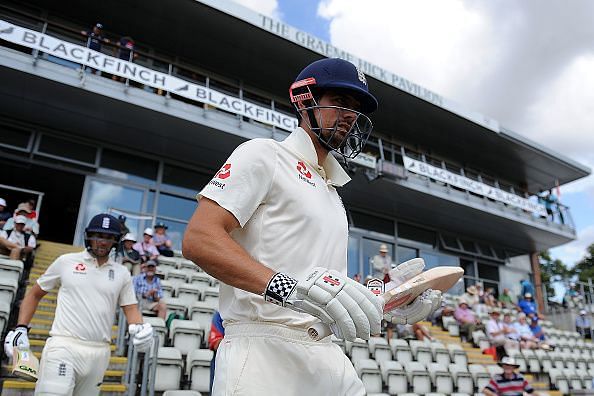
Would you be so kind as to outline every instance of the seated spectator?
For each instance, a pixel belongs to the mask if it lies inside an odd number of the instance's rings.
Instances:
[[[487,396],[521,396],[525,393],[533,394],[534,390],[527,380],[514,371],[520,367],[513,358],[505,356],[506,357],[501,358],[498,364],[503,368],[503,374],[495,374],[486,387],[482,389],[482,393]]]
[[[411,325],[407,324],[402,325],[402,324],[395,325],[397,332],[399,338],[406,339],[416,339],[422,341],[426,339],[431,341],[434,338],[430,335],[430,331],[424,326],[418,323],[416,323]]]
[[[529,326],[530,324],[530,329],[535,338],[540,341],[545,341],[546,339],[544,332],[538,322],[538,318],[535,316],[530,319]]]
[[[120,252],[122,263],[125,266],[130,270],[133,276],[140,274],[141,270],[141,261],[140,253],[133,248],[133,246],[136,242],[136,238],[134,234],[130,233],[127,233],[122,240],[121,245]]]
[[[153,236],[153,243],[157,248],[160,254],[167,257],[173,257],[174,254],[172,249],[172,242],[166,233],[167,227],[164,223],[160,222],[154,226],[155,233]]]
[[[36,239],[32,234],[24,231],[27,220],[24,216],[19,215],[13,218],[14,224],[14,228],[0,231],[0,253],[3,254],[9,255],[11,259],[18,259],[16,260],[24,259],[28,262],[31,255],[36,246]]]
[[[432,323],[432,325],[437,326],[442,326],[443,322],[443,317],[446,316],[453,316],[454,312],[454,309],[446,304],[443,300],[440,307],[432,314],[430,319]],[[448,329],[443,329],[446,330]]]
[[[137,251],[140,255],[142,262],[145,262],[149,260],[158,260],[159,252],[152,242],[153,232],[152,228],[145,228],[143,235],[143,242],[138,242],[133,245],[133,249]]]
[[[166,305],[161,301],[163,294],[160,279],[155,276],[156,270],[156,261],[150,260],[144,264],[144,269],[143,273],[136,275],[133,279],[134,288],[139,304],[139,308],[141,311],[148,310],[156,312],[158,317],[165,319],[166,317]]]
[[[359,283],[361,283],[361,275],[358,273],[356,273],[354,274],[352,279]]]
[[[513,325],[515,329],[519,336],[520,347],[526,349],[534,349],[538,348],[539,344],[539,340],[534,336],[531,329],[527,322],[527,317],[523,312],[518,315],[517,321]]]
[[[586,311],[582,309],[579,313],[579,316],[577,317],[575,323],[577,333],[578,331],[582,336],[583,337],[592,339],[591,338],[591,323],[590,319],[586,315]]]
[[[495,297],[495,292],[494,288],[489,288],[485,291],[484,298],[484,302],[486,306],[491,307],[498,307],[499,305]]]
[[[26,217],[30,219],[36,220],[37,218],[36,206],[36,202],[34,199],[30,199],[24,204],[27,204],[30,211],[30,212]]]
[[[454,317],[458,321],[460,328],[460,332],[463,343],[472,339],[472,334],[473,332],[483,328],[482,323],[476,318],[475,314],[469,307],[468,303],[462,298],[457,309],[454,312]]]
[[[508,288],[504,288],[502,294],[499,295],[498,300],[501,304],[502,308],[511,308],[515,307],[515,304],[510,293],[510,291]]]
[[[11,213],[7,210],[6,209],[7,204],[5,200],[2,198],[0,198],[0,228],[1,230],[4,226],[7,220],[12,217]]]
[[[466,302],[470,308],[474,307],[474,306],[479,304],[479,298],[477,289],[475,285],[471,285],[466,289],[466,293],[463,294],[462,297]]]
[[[3,228],[6,231],[12,230],[14,227],[14,220],[16,216],[24,216],[28,222],[25,225],[24,231],[31,233],[36,236],[39,234],[39,225],[36,220],[27,218],[27,217],[31,212],[29,208],[29,205],[25,203],[20,203],[15,211],[15,215],[7,220]]]
[[[526,314],[528,316],[536,316],[538,315],[537,306],[535,302],[533,301],[532,294],[530,293],[525,293],[524,298],[523,300],[519,301],[518,305],[522,312]]]
[[[509,339],[507,336],[511,333],[515,333],[515,330],[510,328],[500,321],[500,311],[494,308],[490,314],[490,318],[486,324],[486,332],[490,343],[497,348],[497,355],[500,359],[506,352],[509,356],[509,351],[515,349],[519,349],[519,345],[518,341]]]

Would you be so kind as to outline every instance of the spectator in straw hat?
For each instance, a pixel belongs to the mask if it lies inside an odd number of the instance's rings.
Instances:
[[[379,249],[379,253],[373,257],[372,262],[373,277],[380,279],[380,280],[389,281],[389,277],[385,279],[389,272],[392,267],[392,262],[391,258],[389,254],[388,246],[385,244],[381,244]]]
[[[524,392],[532,394],[535,391],[525,378],[521,374],[515,373],[519,366],[514,358],[506,356],[501,359],[497,364],[503,368],[503,373],[494,375],[487,386],[482,391],[482,393],[488,396],[522,396]]]

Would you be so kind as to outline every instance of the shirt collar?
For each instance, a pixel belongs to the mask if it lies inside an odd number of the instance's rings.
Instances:
[[[308,133],[300,127],[298,127],[281,143],[304,160],[315,169],[317,170],[318,163],[317,154],[313,143]],[[327,157],[322,166],[327,177],[328,183],[329,184],[340,187],[348,183],[351,179],[331,153],[328,153]]]

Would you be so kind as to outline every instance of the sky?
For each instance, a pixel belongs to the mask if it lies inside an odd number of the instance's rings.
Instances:
[[[519,1],[485,0],[234,0],[260,13],[272,16],[301,30],[306,31],[338,47],[410,80],[461,104],[466,108],[494,118],[503,126],[594,170],[594,25],[591,18],[594,13],[594,0],[523,0]],[[571,267],[582,258],[588,246],[594,242],[594,175],[560,187],[561,202],[569,206],[577,231],[577,240],[553,249],[551,254]]]

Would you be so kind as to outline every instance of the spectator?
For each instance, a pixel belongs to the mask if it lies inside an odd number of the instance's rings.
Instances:
[[[157,316],[165,320],[167,308],[165,304],[161,301],[163,294],[160,279],[155,276],[156,270],[156,261],[150,260],[144,264],[145,267],[143,273],[134,276],[133,281],[135,291],[139,304],[139,308],[141,312],[147,310],[157,312]]]
[[[513,349],[519,349],[519,343],[515,340],[509,339],[507,334],[516,333],[514,329],[510,328],[500,321],[500,311],[497,309],[493,309],[490,314],[490,318],[486,325],[486,330],[487,336],[491,345],[496,347],[497,351],[497,356],[500,357],[504,356],[504,352],[508,353]]]
[[[82,35],[87,37],[87,47],[98,52],[101,52],[102,43],[109,43],[110,41],[103,36],[103,25],[100,23],[96,23],[92,28],[90,32],[82,30],[81,33]]]
[[[466,290],[466,292],[462,297],[467,303],[470,308],[474,307],[474,306],[479,304],[479,298],[477,289],[475,285],[470,285]]]
[[[155,233],[153,236],[153,243],[157,248],[160,254],[167,257],[173,257],[174,255],[172,248],[172,243],[171,239],[167,236],[166,231],[169,228],[162,222],[158,222],[154,227]]]
[[[133,248],[134,245],[137,241],[135,235],[131,233],[127,233],[122,240],[121,245],[120,253],[122,258],[122,264],[128,268],[131,272],[133,276],[140,274],[141,270],[141,258],[140,253]]]
[[[223,325],[223,321],[218,311],[215,311],[212,319],[211,326],[208,343],[209,343],[209,349],[214,350],[214,355],[211,361],[210,370],[210,380],[209,391],[212,395],[212,389],[214,377],[216,356],[219,344],[224,337],[225,331]]]
[[[2,240],[0,248],[0,253],[9,255],[11,259],[15,259],[19,260],[24,258],[28,259],[36,246],[36,240],[33,235],[24,231],[27,220],[24,216],[18,215],[13,219],[14,223],[14,228],[9,230],[4,230],[0,231],[0,236]]]
[[[133,39],[129,36],[121,37],[118,44],[117,55],[118,58],[123,60],[132,62],[138,55],[134,52],[135,44]],[[112,79],[115,81],[125,82],[125,77],[119,77],[113,74]]]
[[[503,325],[505,329],[506,334],[505,332],[506,337],[510,339],[515,341],[519,341],[520,340],[520,336],[516,328],[515,327],[510,314],[507,313],[503,315]]]
[[[2,229],[9,218],[12,217],[9,211],[6,210],[7,203],[6,202],[3,198],[0,198],[0,229]]]
[[[359,273],[355,273],[353,276],[353,280],[354,280],[359,283],[361,283],[361,275]]]
[[[524,295],[524,299],[519,302],[518,305],[522,312],[526,314],[528,316],[537,316],[538,314],[536,303],[533,301],[532,294],[530,293],[525,293]]]
[[[501,304],[503,308],[511,308],[515,306],[515,304],[513,301],[512,297],[508,288],[504,288],[502,294],[499,295],[498,300]]]
[[[392,268],[392,262],[391,258],[388,254],[388,248],[386,244],[381,244],[379,250],[379,254],[373,257],[371,263],[372,265],[373,277],[382,280],[386,283],[390,281],[389,272]]]
[[[527,293],[534,295],[534,293],[535,293],[533,284],[527,279],[521,279],[520,282],[521,288],[520,292],[520,296],[523,296]]]
[[[135,243],[133,247],[140,255],[142,262],[145,262],[149,260],[158,260],[159,252],[152,242],[153,232],[152,228],[145,228],[143,235],[143,241]]]
[[[485,299],[486,298],[486,294],[484,290],[482,282],[477,282],[475,286],[477,291],[476,295],[478,298],[478,303],[472,306],[472,309],[478,314],[486,313],[489,311],[488,310]]]
[[[7,220],[3,228],[6,231],[12,230],[14,227],[14,221],[15,217],[20,215],[25,217],[27,221],[25,225],[24,231],[31,233],[36,236],[39,234],[39,225],[36,220],[27,218],[27,217],[31,212],[27,203],[20,203],[15,211],[15,215]]]
[[[527,380],[514,371],[519,367],[514,358],[505,356],[498,363],[503,369],[503,374],[495,374],[486,387],[481,392],[487,396],[522,396],[524,392],[532,394],[534,390]]]
[[[489,288],[485,290],[484,298],[484,302],[486,306],[491,307],[497,307],[499,306],[498,302],[495,297],[495,292],[494,288]]]
[[[517,318],[517,322],[513,323],[515,329],[519,336],[520,346],[521,348],[530,349],[536,349],[539,345],[539,340],[535,338],[530,327],[527,322],[527,318],[524,313],[520,313]]]
[[[482,323],[476,318],[475,314],[469,307],[468,303],[463,299],[460,300],[458,308],[454,312],[454,318],[458,321],[460,328],[461,337],[463,342],[472,339],[472,333],[475,331],[483,328]]]
[[[122,235],[125,235],[130,233],[130,231],[126,224],[127,217],[125,215],[121,214],[118,217],[118,219],[121,225],[121,229]]]
[[[535,316],[530,319],[530,328],[535,338],[540,341],[545,341],[546,339],[544,332],[541,327],[538,323],[538,318]]]
[[[30,199],[24,204],[27,204],[30,211],[30,212],[26,217],[30,219],[36,220],[37,218],[36,206],[36,202],[34,199]]]
[[[591,323],[590,318],[586,317],[587,312],[583,309],[579,311],[579,316],[577,317],[575,323],[577,333],[578,331],[582,336],[583,337],[592,339],[591,338]]]

